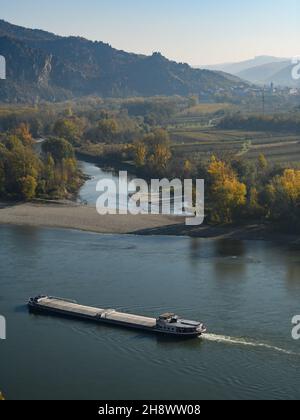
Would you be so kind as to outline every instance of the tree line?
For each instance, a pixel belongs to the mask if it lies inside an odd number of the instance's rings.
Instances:
[[[29,117],[29,112],[16,112],[13,119],[9,110],[0,117],[0,127],[6,125],[6,129],[0,138],[0,197],[16,199],[49,198],[57,198],[68,197],[76,192],[82,180],[77,165],[74,150],[86,153],[98,160],[114,164],[131,163],[136,174],[148,178],[204,178],[206,183],[207,222],[220,224],[241,223],[252,221],[270,222],[287,230],[300,230],[300,171],[297,167],[283,166],[274,166],[262,155],[255,161],[249,161],[243,157],[214,155],[204,161],[199,161],[196,156],[183,157],[174,152],[169,134],[166,130],[145,123],[145,115],[160,109],[160,105],[152,106],[140,100],[130,102],[125,111],[123,105],[113,103],[109,110],[96,106],[88,106],[84,105],[75,112],[73,108],[64,106],[57,114],[52,108],[46,107]],[[288,129],[290,120],[294,118],[293,130],[300,126],[296,114],[291,116],[252,116],[244,117],[240,115],[226,117],[222,122],[224,128],[270,129]],[[47,140],[43,143],[41,153],[37,153],[32,137],[45,134]]]
[[[22,124],[11,132],[6,134],[2,134],[0,140],[0,198],[4,199],[23,200],[30,200],[34,198],[70,198],[77,190],[82,181],[82,176],[78,168],[77,163],[72,145],[66,139],[51,137],[42,144],[42,151],[38,153],[30,132],[29,125]]]
[[[149,177],[188,178],[205,180],[206,202],[206,222],[216,224],[236,224],[253,222],[273,224],[272,226],[285,231],[300,232],[300,171],[297,167],[273,166],[262,153],[256,161],[250,161],[242,157],[228,156],[224,158],[213,155],[207,160],[199,162],[185,159],[179,159],[172,155],[168,134],[162,130],[158,130],[147,136],[140,142],[135,145],[135,163],[138,173],[145,174]]]
[[[239,129],[251,131],[259,131],[282,132],[293,132],[297,133],[300,132],[300,117],[298,113],[292,115],[251,115],[247,116],[241,114],[229,115],[223,118],[219,123],[218,127],[222,129]]]

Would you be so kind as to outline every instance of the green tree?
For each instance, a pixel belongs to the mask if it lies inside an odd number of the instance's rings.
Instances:
[[[264,154],[260,154],[258,158],[258,166],[260,171],[265,172],[268,167],[268,162]]]
[[[9,136],[5,144],[6,150],[4,154],[2,152],[2,167],[4,161],[5,181],[5,192],[8,196],[18,198],[24,198],[24,182],[27,186],[29,183],[27,177],[33,178],[37,182],[41,168],[41,162],[33,150],[31,146],[25,146],[16,136]]]
[[[44,162],[43,174],[44,186],[44,193],[50,193],[55,187],[55,163],[53,158],[52,155],[48,153]]]
[[[89,139],[95,143],[113,143],[115,140],[118,133],[118,125],[116,120],[111,118],[105,118],[98,122],[97,126],[95,127],[91,130],[90,131],[88,135]]]
[[[5,185],[6,183],[6,175],[5,171],[6,159],[6,150],[4,146],[0,144],[0,196],[4,196],[6,191]]]
[[[22,195],[25,200],[30,200],[35,197],[37,185],[37,181],[36,180],[33,176],[28,175],[20,179],[20,184]]]
[[[72,146],[67,140],[60,138],[51,138],[47,140],[42,144],[42,150],[45,156],[50,155],[51,155],[55,163],[55,164],[59,163],[63,161],[63,159],[74,158],[74,150]]]
[[[53,130],[53,134],[58,137],[61,138],[68,140],[70,143],[75,144],[78,142],[83,133],[84,127],[83,121],[77,118],[66,118],[64,119],[60,119],[55,122]]]

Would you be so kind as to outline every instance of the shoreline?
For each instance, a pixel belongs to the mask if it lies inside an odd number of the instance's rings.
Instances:
[[[0,203],[0,225],[10,225],[55,228],[69,229],[102,234],[126,234],[146,236],[156,236],[156,235],[214,239],[248,240],[265,241],[274,241],[278,242],[300,244],[300,240],[299,235],[292,235],[271,231],[266,225],[251,224],[243,226],[212,226],[204,225],[193,227],[189,227],[185,225],[185,218],[180,216],[148,215],[112,215],[100,216],[93,206],[85,206],[66,201],[61,202],[43,203]]]
[[[134,234],[146,229],[158,229],[172,225],[172,226],[182,224],[183,219],[178,217],[155,215],[142,215],[138,216],[128,215],[112,215],[100,216],[94,206],[86,206],[70,202],[63,201],[52,203],[0,203],[0,225],[12,225],[69,229],[104,234]]]

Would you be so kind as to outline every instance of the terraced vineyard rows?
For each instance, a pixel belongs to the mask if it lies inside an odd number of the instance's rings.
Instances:
[[[230,153],[234,155],[242,155],[247,158],[252,159],[257,158],[262,152],[270,161],[286,163],[300,161],[300,136],[294,134],[286,133],[249,132],[238,130],[219,130],[214,128],[212,129],[206,129],[172,130],[171,133],[173,152],[177,155],[185,158],[202,159],[209,158],[210,154]]]

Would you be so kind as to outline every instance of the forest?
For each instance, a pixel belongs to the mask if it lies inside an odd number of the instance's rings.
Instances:
[[[35,198],[51,199],[70,198],[76,193],[82,181],[82,175],[79,170],[72,145],[63,138],[49,138],[43,143],[41,153],[36,152],[29,126],[25,124],[22,124],[10,133],[1,135],[0,146],[0,198],[15,200],[31,200]]]
[[[300,168],[297,162],[284,161],[276,162],[266,155],[260,145],[260,137],[245,141],[245,131],[254,129],[267,130],[273,134],[266,144],[267,150],[274,150],[274,141],[279,132],[282,138],[289,129],[296,137],[299,125],[297,114],[259,116],[234,114],[232,108],[225,105],[201,107],[201,114],[198,121],[193,117],[192,132],[204,137],[180,144],[174,132],[174,127],[184,126],[188,134],[191,115],[197,107],[196,98],[168,97],[103,101],[95,98],[76,102],[65,102],[54,106],[47,104],[33,107],[11,106],[0,108],[0,198],[5,199],[30,200],[34,198],[47,198],[54,199],[74,197],[84,179],[77,166],[76,154],[99,164],[117,168],[129,168],[134,174],[148,179],[160,177],[175,178],[200,178],[205,180],[206,192],[206,222],[215,224],[270,223],[274,228],[286,231],[300,231]],[[257,140],[259,146],[253,146],[257,153],[248,158],[248,149]],[[223,139],[218,143],[208,140],[219,131]],[[213,118],[217,118],[217,126],[208,129],[206,125]],[[37,151],[36,142],[40,138],[44,139],[41,150]],[[229,133],[234,140],[226,140],[224,134]],[[195,152],[202,147],[205,153]],[[293,147],[298,142],[293,140]]]

